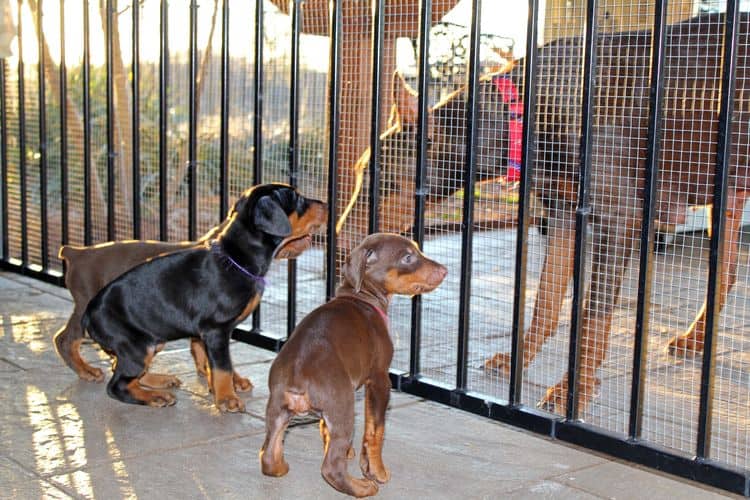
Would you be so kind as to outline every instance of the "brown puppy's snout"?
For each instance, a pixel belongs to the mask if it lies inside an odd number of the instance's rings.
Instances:
[[[429,292],[438,287],[449,273],[446,267],[420,254],[422,261],[418,269],[414,274],[414,279],[412,283],[413,294],[420,294]]]

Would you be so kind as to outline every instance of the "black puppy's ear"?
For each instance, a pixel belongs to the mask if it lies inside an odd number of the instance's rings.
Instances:
[[[262,231],[272,236],[283,237],[290,235],[293,231],[287,215],[278,203],[271,196],[267,195],[260,198],[256,203],[253,217],[253,221],[256,227]]]
[[[367,248],[360,251],[356,251],[351,254],[347,260],[343,272],[345,278],[354,288],[356,293],[360,292],[366,273],[367,265],[371,264],[378,258],[374,250]]]

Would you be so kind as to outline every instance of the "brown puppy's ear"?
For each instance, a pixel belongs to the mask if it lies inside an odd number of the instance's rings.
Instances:
[[[270,235],[280,237],[289,236],[292,232],[292,227],[286,214],[279,204],[270,196],[267,195],[260,198],[256,203],[253,215],[253,221],[256,227],[262,231]]]
[[[348,257],[343,270],[344,278],[354,287],[355,292],[359,293],[366,274],[367,265],[375,261],[377,256],[374,250],[369,248],[357,249]]]

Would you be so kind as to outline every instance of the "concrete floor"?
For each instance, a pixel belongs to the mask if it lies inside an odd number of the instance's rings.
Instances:
[[[175,342],[157,357],[154,369],[181,376],[177,405],[163,410],[121,404],[107,397],[103,385],[81,381],[56,357],[51,338],[72,309],[68,291],[13,274],[0,272],[0,498],[344,498],[328,486],[318,473],[323,452],[316,423],[307,419],[289,430],[286,440],[286,457],[292,469],[284,479],[267,478],[260,473],[257,455],[264,436],[263,412],[267,394],[266,374],[274,354],[242,344],[233,344],[232,353],[238,372],[252,379],[256,389],[245,395],[247,413],[224,415],[213,408],[205,383],[195,375],[186,342]],[[719,498],[722,492],[650,471],[411,396],[394,392],[387,420],[384,460],[392,471],[392,480],[380,488],[379,497],[396,499],[519,498]],[[106,368],[109,362],[93,346],[84,346],[84,356]],[[358,404],[357,441],[361,440],[361,400]],[[358,476],[356,460],[349,467]]]

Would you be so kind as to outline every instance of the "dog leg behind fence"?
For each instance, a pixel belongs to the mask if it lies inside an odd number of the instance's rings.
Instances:
[[[726,215],[726,223],[724,229],[725,240],[722,258],[723,265],[722,267],[723,273],[716,310],[717,314],[721,311],[725,303],[729,291],[736,282],[739,252],[739,242],[742,226],[741,226],[745,197],[733,195],[730,198]],[[668,346],[669,352],[675,355],[685,357],[691,357],[702,353],[706,323],[706,303],[705,300],[695,319],[683,334],[673,337],[669,342]]]
[[[548,235],[545,256],[537,293],[530,327],[524,335],[523,357],[524,369],[530,365],[546,341],[557,329],[565,293],[573,274],[574,238],[575,225],[572,216],[572,210],[562,209],[550,213]],[[485,370],[496,370],[509,376],[511,367],[510,353],[497,353],[485,362]]]
[[[594,397],[600,383],[597,373],[607,354],[612,326],[613,312],[620,295],[623,276],[632,257],[633,249],[640,226],[640,222],[625,205],[622,209],[623,213],[598,218],[591,226],[592,240],[592,272],[588,298],[584,303],[580,343],[580,356],[578,393],[581,410]],[[557,384],[549,388],[538,406],[550,412],[565,413],[567,404],[568,380],[567,375]]]

